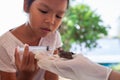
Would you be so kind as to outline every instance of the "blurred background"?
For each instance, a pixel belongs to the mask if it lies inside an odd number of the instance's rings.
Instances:
[[[107,66],[105,67],[110,67],[116,70],[120,71],[120,27],[120,5],[119,7],[120,0],[70,0],[70,7],[67,14],[66,14],[64,20],[63,18],[63,22],[62,26],[59,31],[60,31],[64,45],[65,46],[63,46],[65,50],[74,52],[78,54],[80,54],[80,53],[84,55],[93,61],[102,65]],[[23,10],[23,0],[11,0],[13,1],[7,0],[0,0],[0,11],[1,9],[0,16],[0,35],[1,35],[7,31],[12,28],[14,28],[20,25],[24,22],[25,22],[27,18],[26,15]]]

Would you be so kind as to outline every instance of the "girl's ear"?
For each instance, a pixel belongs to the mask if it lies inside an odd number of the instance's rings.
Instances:
[[[28,0],[24,0],[24,4],[23,8],[24,6],[24,10],[27,14],[29,12],[28,5]]]

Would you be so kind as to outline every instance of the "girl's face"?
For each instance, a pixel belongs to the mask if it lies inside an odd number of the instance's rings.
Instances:
[[[35,0],[31,5],[28,12],[29,16],[29,24],[32,30],[35,34],[36,35],[40,37],[43,37],[47,35],[52,32],[56,31],[60,25],[62,21],[62,19],[64,15],[67,8],[67,0]]]

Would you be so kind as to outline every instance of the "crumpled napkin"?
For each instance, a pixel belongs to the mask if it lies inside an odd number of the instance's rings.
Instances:
[[[41,54],[37,54],[35,55],[35,59],[39,60],[38,61],[37,63],[40,68],[50,71],[59,75],[63,77],[68,78],[74,80],[108,80],[109,74],[111,73],[111,69],[108,68],[95,63],[91,61],[87,58],[85,57],[81,54],[74,55],[74,58],[70,60],[65,59],[61,58],[57,55],[53,56],[49,56],[44,54],[39,53]]]

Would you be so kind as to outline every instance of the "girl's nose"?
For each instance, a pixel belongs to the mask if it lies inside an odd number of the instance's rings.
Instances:
[[[48,16],[45,21],[46,22],[52,24],[52,25],[55,24],[55,16],[53,15],[49,16]]]

